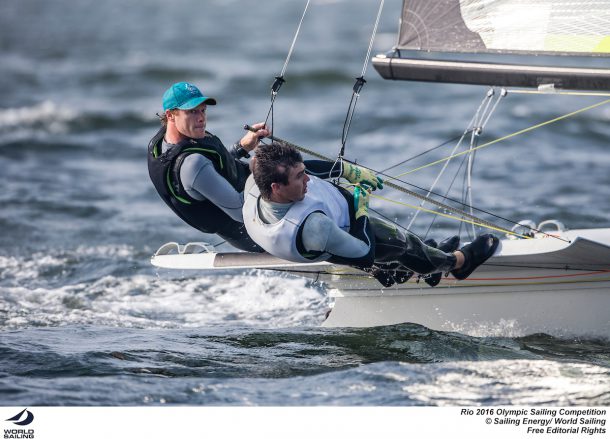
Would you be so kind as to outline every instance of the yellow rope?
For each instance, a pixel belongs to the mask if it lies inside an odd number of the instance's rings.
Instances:
[[[531,237],[524,235],[498,227],[493,227],[489,225],[483,224],[463,218],[461,218],[424,208],[419,206],[415,206],[410,204],[394,200],[371,193],[370,196],[375,198],[407,207],[419,210],[441,216],[450,219],[459,221],[493,230],[512,235],[522,238],[527,239],[531,239]]]
[[[516,136],[562,120],[583,112],[587,111],[606,104],[610,102],[610,99],[609,99],[593,105],[583,108],[562,116],[553,119],[527,128],[494,140],[473,148],[436,161],[409,171],[400,174],[390,178],[393,179],[397,179],[405,175],[413,173],[426,168],[452,159],[453,158],[467,154],[473,151],[481,149],[485,147],[490,146],[499,142]]]

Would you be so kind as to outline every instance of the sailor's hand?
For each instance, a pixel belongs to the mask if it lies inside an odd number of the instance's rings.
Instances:
[[[378,189],[383,189],[383,180],[375,174],[372,170],[349,163],[344,163],[343,171],[341,176],[353,184],[361,184],[366,186],[373,190]]]
[[[368,216],[369,191],[361,186],[355,186],[353,194],[354,201],[355,215],[356,220],[363,216]]]
[[[248,131],[242,138],[239,143],[241,147],[245,150],[249,152],[253,150],[259,143],[262,138],[269,136],[270,133],[268,127],[263,123],[258,123],[251,126],[255,131]]]

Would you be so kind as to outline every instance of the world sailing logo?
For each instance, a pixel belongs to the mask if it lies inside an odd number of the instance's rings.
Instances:
[[[6,420],[6,421],[13,422],[15,425],[24,426],[28,425],[32,423],[34,419],[34,415],[29,411],[28,412],[27,408],[22,411],[16,415]],[[20,419],[22,418],[24,414],[26,414],[25,419]]]
[[[34,429],[4,429],[4,439],[34,439]],[[26,409],[25,409],[20,412],[16,415],[6,420],[7,422],[11,422],[18,426],[26,426],[32,423],[34,419],[33,413]]]

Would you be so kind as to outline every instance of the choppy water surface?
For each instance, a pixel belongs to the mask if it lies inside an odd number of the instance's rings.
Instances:
[[[220,101],[209,113],[208,128],[230,144],[242,136],[242,125],[266,118],[269,86],[280,71],[305,2],[227,1],[67,2],[60,0],[50,2],[4,2],[0,16],[0,161],[4,183],[0,199],[0,405],[131,405],[154,404],[232,405],[607,405],[610,401],[610,343],[606,340],[559,339],[541,334],[517,338],[508,333],[483,338],[433,331],[411,324],[369,329],[319,329],[329,304],[323,287],[302,280],[258,273],[228,273],[212,276],[154,270],[149,263],[150,255],[165,241],[211,240],[182,224],[161,202],[148,179],[144,148],[158,125],[154,113],[161,110],[160,96],[171,82],[190,80]],[[610,107],[602,107],[480,151],[477,156],[475,204],[508,218],[559,219],[572,228],[608,226]],[[354,77],[360,74],[377,7],[374,1],[312,1],[275,107],[275,134],[331,156],[337,153]],[[380,170],[461,134],[487,90],[476,87],[385,82],[370,68],[350,133],[347,155]],[[481,141],[491,140],[597,102],[600,98],[508,96],[491,118]],[[375,52],[385,51],[393,45],[400,0],[386,1]],[[412,212],[397,205],[377,203],[374,207],[406,224]],[[449,154],[446,148],[395,170],[401,172]],[[438,170],[429,169],[408,180],[423,187],[432,182]],[[440,234],[455,230],[454,224],[438,220],[433,229]],[[422,215],[413,229],[424,232],[431,220]],[[260,10],[256,19],[243,11]]]

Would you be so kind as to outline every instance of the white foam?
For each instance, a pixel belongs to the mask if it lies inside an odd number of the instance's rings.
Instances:
[[[62,281],[54,275],[52,283],[44,275],[45,271],[53,270],[62,276],[62,268],[68,261],[72,265],[71,270],[78,271],[79,258],[86,255],[85,261],[96,255],[128,257],[134,253],[129,247],[109,246],[93,248],[83,247],[74,252],[61,255],[41,255],[25,260],[13,257],[0,257],[0,275],[4,285],[0,307],[4,327],[13,328],[33,326],[82,325],[101,325],[148,328],[180,328],[222,325],[242,325],[272,327],[316,326],[320,324],[327,308],[327,295],[319,289],[309,286],[305,280],[261,273],[181,278],[162,278],[158,276],[135,273],[131,276],[121,277],[109,275],[93,281],[54,286]]]
[[[396,381],[403,382],[402,389],[409,397],[427,405],[477,405],[482,404],[521,405],[569,405],[589,398],[593,401],[600,396],[600,389],[607,386],[607,370],[601,367],[587,364],[557,362],[544,360],[512,360],[452,362],[435,365],[423,365],[401,364],[403,373],[398,369],[392,372],[402,378]]]
[[[44,252],[40,252],[34,253],[26,258],[20,258],[12,256],[4,256],[0,255],[0,280],[11,280],[17,283],[37,284],[36,280],[40,278],[46,272],[50,270],[56,270],[61,271],[84,259],[101,258],[126,259],[133,256],[135,251],[133,247],[126,245],[103,245],[99,246],[79,246],[75,250],[62,252],[55,254]]]
[[[527,328],[520,327],[519,322],[512,319],[502,319],[498,322],[492,322],[478,321],[474,323],[457,324],[452,322],[446,322],[451,331],[466,334],[475,337],[506,337],[513,338],[527,335]]]
[[[60,107],[54,103],[48,100],[29,107],[11,108],[0,110],[0,130],[17,129],[25,127],[39,127],[42,125],[49,131],[53,133],[64,133],[67,129],[67,122],[74,120],[77,116],[77,113],[69,109]]]

